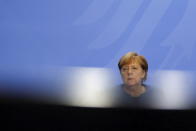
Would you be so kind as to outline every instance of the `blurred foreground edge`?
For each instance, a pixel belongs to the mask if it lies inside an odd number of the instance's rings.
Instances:
[[[155,110],[151,109],[117,108],[101,108],[79,107],[56,105],[37,102],[19,99],[15,100],[11,99],[4,99],[6,98],[0,100],[0,109],[2,125],[2,129],[4,129],[3,125],[10,125],[5,128],[9,130],[11,128],[17,130],[25,129],[37,130],[43,129],[44,130],[59,130],[63,129],[76,130],[95,130],[116,129],[121,130],[140,129],[144,130],[149,129],[187,129],[189,128],[196,129],[195,125],[196,117],[196,110]]]

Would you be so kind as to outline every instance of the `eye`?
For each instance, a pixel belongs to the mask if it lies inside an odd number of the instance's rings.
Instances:
[[[123,67],[121,71],[124,72],[128,72],[129,68],[130,67]]]
[[[132,69],[137,70],[137,67],[132,67]]]
[[[121,70],[125,71],[128,71],[128,68],[124,68]]]

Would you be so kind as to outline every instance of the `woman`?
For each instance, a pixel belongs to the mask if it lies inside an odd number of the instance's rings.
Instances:
[[[149,102],[150,98],[152,95],[150,92],[149,87],[144,84],[143,82],[147,79],[148,65],[147,60],[143,57],[145,56],[138,55],[137,53],[131,52],[129,52],[123,56],[120,60],[118,64],[118,65],[123,82],[124,83],[119,86],[121,87],[116,88],[117,98],[118,100],[116,101],[118,106],[125,106],[125,107],[129,106],[138,108],[148,108],[149,106]]]
[[[146,79],[147,78],[148,64],[146,60],[143,56],[136,54],[138,53],[131,52],[129,52],[123,56],[120,60],[118,64],[118,65],[123,82],[122,86],[121,86],[124,91],[128,94],[133,97],[138,97],[143,95],[147,90],[147,88],[143,83]]]

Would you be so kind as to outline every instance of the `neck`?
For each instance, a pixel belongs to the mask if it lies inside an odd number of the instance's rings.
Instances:
[[[136,84],[138,85],[128,86],[129,85],[124,85],[125,88],[129,90],[141,89],[143,86],[142,84]]]

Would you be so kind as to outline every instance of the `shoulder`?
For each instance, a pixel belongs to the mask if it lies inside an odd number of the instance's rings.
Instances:
[[[146,90],[143,96],[144,96],[145,99],[149,98],[149,99],[154,95],[156,91],[154,87],[150,85],[146,84],[143,84],[143,86],[144,86]]]

